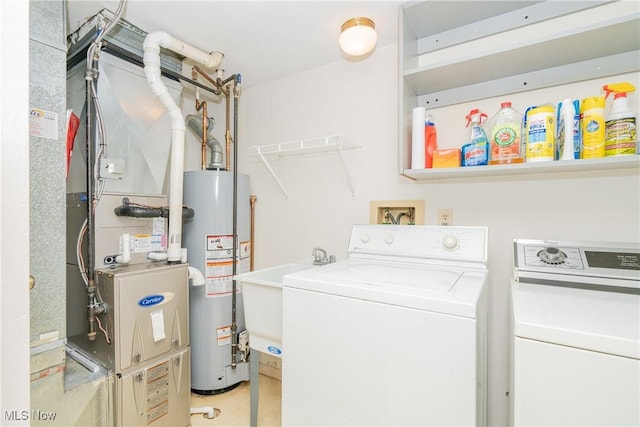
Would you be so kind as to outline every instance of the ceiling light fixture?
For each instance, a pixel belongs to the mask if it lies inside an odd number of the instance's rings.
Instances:
[[[375,47],[377,40],[377,34],[374,23],[371,19],[364,17],[356,17],[348,20],[342,25],[339,40],[339,44],[342,50],[347,54],[351,56],[361,56],[367,54]]]

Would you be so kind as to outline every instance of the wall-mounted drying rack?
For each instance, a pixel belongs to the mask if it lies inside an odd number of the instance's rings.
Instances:
[[[341,161],[350,190],[353,198],[355,198],[354,190],[342,152],[346,150],[360,148],[360,146],[350,143],[337,135],[320,137],[274,144],[249,147],[249,155],[254,156],[258,156],[262,161],[283,192],[286,198],[288,198],[288,193],[267,160],[267,156],[277,156],[279,159],[299,155],[328,153],[337,152]]]

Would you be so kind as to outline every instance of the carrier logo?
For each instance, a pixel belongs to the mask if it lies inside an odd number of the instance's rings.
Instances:
[[[174,298],[174,294],[169,292],[164,292],[166,293],[162,293],[145,296],[138,301],[138,305],[142,307],[151,307],[167,303]]]
[[[45,116],[45,112],[43,110],[37,109],[32,109],[30,112],[30,116],[36,118],[42,118]]]
[[[277,355],[279,355],[282,353],[281,349],[275,346],[268,346],[267,349],[270,353]]]

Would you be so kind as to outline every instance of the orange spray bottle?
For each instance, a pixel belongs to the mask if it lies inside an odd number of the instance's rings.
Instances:
[[[425,140],[424,144],[425,152],[425,168],[432,168],[433,164],[433,153],[437,148],[437,134],[435,125],[433,115],[427,112],[425,115]]]

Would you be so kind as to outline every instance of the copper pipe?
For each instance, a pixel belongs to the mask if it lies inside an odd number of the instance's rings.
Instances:
[[[206,171],[206,158],[207,136],[207,105],[206,101],[199,102],[196,98],[195,105],[197,111],[203,110],[202,115],[202,128],[203,128],[202,132],[201,153],[201,169]]]
[[[257,195],[250,195],[250,271],[254,271],[254,259],[255,237],[255,207],[257,199]]]
[[[206,170],[206,157],[207,135],[207,105],[206,101],[199,102],[198,96],[196,96],[195,105],[197,111],[203,110],[202,115],[202,131],[201,154],[201,170]],[[192,70],[192,79],[197,80],[197,76],[196,71],[201,71],[198,67],[194,66]],[[206,74],[202,73],[203,76],[208,77]],[[197,89],[196,90],[196,95],[198,94]]]
[[[216,95],[221,95],[222,91],[221,92],[222,86],[221,88],[220,83],[213,79],[200,68],[197,66],[193,66],[192,69],[192,78],[196,79],[196,72],[199,74],[215,87],[218,90],[213,92]]]
[[[206,80],[218,89],[213,93],[217,95],[224,94],[226,103],[226,127],[225,131],[226,151],[225,155],[226,163],[226,170],[231,171],[231,166],[230,162],[231,156],[231,142],[232,140],[230,128],[230,92],[226,87],[227,84],[232,81],[236,84],[237,78],[236,74],[223,81],[219,77],[215,80],[213,79],[197,66],[193,66],[192,71],[192,78],[196,79],[196,73],[202,75]]]
[[[231,158],[231,142],[232,140],[230,128],[230,93],[229,89],[224,86],[227,84],[228,79],[223,82],[219,76],[216,83],[217,85],[225,95],[226,109],[225,132],[226,153],[225,157],[226,161],[226,169],[231,172],[231,166],[230,162]]]
[[[225,132],[226,150],[226,168],[229,172],[231,169],[230,165],[231,151],[231,141],[232,139],[230,129],[230,95],[229,91],[225,91],[226,107],[226,128]]]

